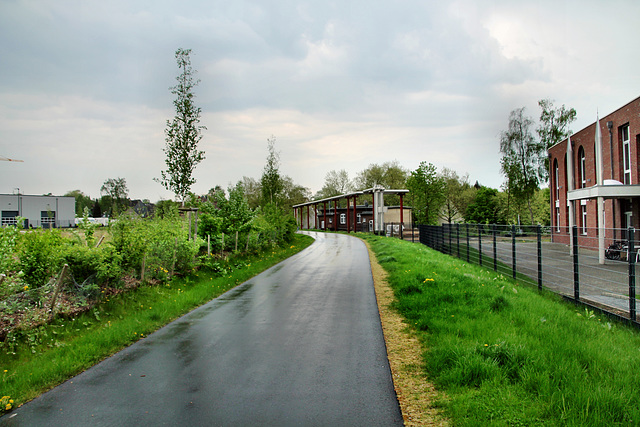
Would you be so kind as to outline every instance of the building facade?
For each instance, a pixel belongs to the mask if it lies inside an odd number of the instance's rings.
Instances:
[[[299,204],[293,206],[294,214],[299,227],[303,229],[317,229],[337,231],[360,231],[381,233],[385,231],[386,224],[393,223],[411,224],[411,209],[403,206],[403,196],[409,192],[405,189],[397,190],[389,190],[379,187],[369,189]],[[399,196],[400,206],[385,206],[384,194],[391,194]],[[358,198],[366,197],[371,199],[371,203],[367,201],[358,205]]]
[[[572,135],[549,149],[550,170],[551,218],[553,241],[569,244],[572,238],[572,226],[577,226],[578,245],[603,250],[614,241],[626,239],[628,227],[638,228],[640,224],[640,101],[639,97]]]
[[[5,194],[0,194],[0,217],[2,226],[15,225],[18,217],[26,218],[24,226],[28,228],[36,228],[40,227],[47,228],[72,227],[75,225],[75,197],[42,196],[18,194],[13,195]]]

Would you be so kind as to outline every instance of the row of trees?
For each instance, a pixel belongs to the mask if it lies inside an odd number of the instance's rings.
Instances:
[[[464,222],[506,224],[510,223],[527,222],[528,205],[513,200],[507,192],[483,186],[476,182],[471,185],[468,174],[460,175],[455,171],[445,167],[439,170],[432,163],[422,162],[416,170],[411,171],[402,167],[397,161],[373,164],[357,174],[356,178],[350,180],[346,170],[332,171],[326,174],[324,187],[313,197],[319,199],[373,187],[375,185],[398,189],[405,188],[411,190],[404,202],[411,207],[415,222],[425,224]],[[531,208],[534,213],[531,223],[549,225],[549,189],[538,189],[532,198]],[[400,202],[397,197],[386,197],[386,204],[391,205]]]
[[[74,197],[76,200],[76,216],[82,217],[86,214],[92,217],[113,217],[128,210],[132,204],[129,198],[129,192],[125,178],[117,178],[109,178],[105,180],[100,190],[100,198],[93,199],[88,195],[78,189],[67,192],[64,196]],[[143,203],[150,203],[147,199]]]
[[[395,161],[369,165],[352,180],[345,170],[333,170],[327,173],[323,187],[313,198],[320,199],[380,185],[386,188],[408,188],[410,192],[407,202],[412,205],[415,220],[422,223],[451,222],[458,221],[508,223],[520,222],[526,216],[529,223],[549,223],[548,202],[548,191],[541,191],[539,187],[549,180],[547,149],[570,134],[568,127],[576,117],[575,109],[555,108],[551,100],[545,99],[538,102],[541,110],[539,125],[535,131],[538,137],[534,136],[533,119],[527,116],[524,108],[515,109],[510,113],[508,127],[500,136],[501,170],[506,179],[501,191],[484,187],[479,184],[470,185],[468,175],[461,176],[455,171],[445,168],[438,172],[432,163],[422,162],[416,170],[410,172]],[[178,49],[175,54],[180,73],[171,92],[177,97],[174,101],[175,117],[167,122],[165,133],[166,169],[156,181],[175,194],[183,207],[187,201],[191,187],[195,182],[192,171],[204,158],[204,152],[197,149],[205,127],[200,124],[201,109],[194,104],[194,89],[199,83],[191,66],[190,49]],[[292,205],[309,200],[311,196],[309,189],[295,184],[292,178],[279,174],[280,157],[275,147],[276,140],[273,136],[267,140],[268,155],[261,180],[246,177],[228,192],[231,200],[241,193],[248,209],[254,211],[275,212],[286,217]],[[113,211],[122,209],[126,194],[126,184],[123,179],[106,180],[101,190],[105,204],[109,202]],[[220,206],[224,192],[219,186],[212,189],[207,196]],[[393,204],[398,201],[390,197],[388,203]],[[79,209],[84,209],[82,200]]]
[[[524,108],[514,109],[509,116],[508,128],[500,134],[501,171],[506,179],[501,189],[488,188],[477,183],[470,185],[468,173],[461,176],[456,171],[446,168],[438,171],[432,163],[422,162],[415,171],[406,170],[395,161],[371,165],[351,179],[345,170],[331,171],[326,175],[324,186],[314,197],[319,199],[382,185],[386,188],[406,188],[411,191],[406,200],[413,208],[414,220],[419,223],[434,224],[440,221],[451,223],[461,221],[479,223],[523,223],[548,225],[550,221],[549,206],[549,189],[545,188],[549,178],[548,149],[571,134],[569,126],[576,118],[576,110],[563,106],[555,108],[552,100],[544,99],[538,102],[541,110],[538,126],[534,129],[534,120],[526,114]],[[396,200],[388,200],[392,205]]]

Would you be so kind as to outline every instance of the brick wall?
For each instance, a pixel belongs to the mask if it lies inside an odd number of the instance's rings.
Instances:
[[[640,97],[600,119],[600,124],[602,139],[603,169],[603,179],[614,179],[624,183],[623,160],[622,127],[628,125],[629,129],[630,150],[631,184],[635,185],[640,184],[639,160],[640,156]],[[568,213],[567,200],[568,180],[566,168],[567,139],[552,147],[549,151],[550,162],[551,218],[555,241],[569,244],[568,229]],[[586,187],[597,185],[596,174],[595,141],[596,122],[572,135],[574,189],[581,188],[580,163],[579,153],[581,148],[584,150]],[[640,200],[634,199],[630,202],[626,199],[620,200],[605,200],[605,229],[624,228],[624,212],[630,210],[632,214],[632,226],[636,228],[640,227]],[[597,243],[597,203],[595,199],[586,201],[587,213],[587,234],[583,235],[579,232],[580,245],[594,247]],[[581,201],[575,201],[575,224],[581,228],[582,224]],[[605,236],[608,245],[613,238],[613,233],[610,229]],[[557,161],[559,177],[557,184],[554,167]],[[556,207],[560,208],[560,221],[557,221]],[[607,125],[610,120],[612,124],[611,134]],[[559,185],[559,198],[556,193],[556,185]],[[611,154],[613,148],[613,174],[612,169]],[[559,225],[560,233],[556,232]]]

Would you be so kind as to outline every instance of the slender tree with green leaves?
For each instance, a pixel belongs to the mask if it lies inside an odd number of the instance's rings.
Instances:
[[[540,178],[539,161],[539,146],[532,133],[533,120],[525,114],[525,108],[521,107],[510,112],[508,129],[502,132],[500,140],[501,164],[501,171],[506,179],[505,188],[509,195],[513,197],[516,202],[523,202],[527,204],[530,215],[531,225],[534,221],[532,205],[532,198],[539,186]]]
[[[437,175],[436,167],[432,164],[423,161],[415,171],[412,171],[406,181],[406,186],[410,191],[409,196],[409,200],[412,206],[414,215],[416,222],[423,224],[436,224],[444,201],[445,183],[443,179]]]
[[[444,202],[440,214],[440,218],[447,223],[451,223],[463,220],[467,207],[475,197],[476,190],[468,183],[469,176],[466,174],[461,177],[457,172],[451,169],[443,167],[439,175],[444,181],[445,187]]]
[[[263,200],[264,205],[269,204],[278,205],[279,197],[281,195],[283,188],[283,182],[279,171],[280,161],[279,152],[277,152],[275,148],[276,139],[273,135],[267,139],[268,155],[261,179],[261,183]]]
[[[128,195],[128,189],[125,178],[118,177],[114,179],[112,178],[105,180],[101,188],[102,197],[101,198],[102,210],[108,212],[110,216],[114,216],[125,211],[129,202]]]
[[[156,180],[168,190],[172,191],[183,205],[192,185],[196,182],[193,173],[196,166],[205,158],[204,151],[198,150],[198,145],[202,137],[202,131],[207,129],[200,124],[201,109],[194,104],[194,89],[200,81],[193,78],[196,71],[192,70],[190,57],[191,49],[179,49],[175,53],[177,64],[181,72],[177,79],[178,84],[170,89],[176,97],[173,103],[177,114],[171,121],[167,120],[167,126],[165,130],[166,147],[162,150],[166,153],[166,170],[161,171],[161,178]]]
[[[321,190],[315,195],[319,199],[326,198],[348,193],[353,191],[353,185],[346,170],[343,169],[338,171],[334,170],[329,171],[325,176],[325,182]]]
[[[558,108],[554,108],[553,104],[554,100],[544,99],[537,102],[542,110],[540,117],[540,123],[537,131],[539,138],[539,173],[542,182],[548,182],[549,176],[549,161],[548,152],[549,148],[567,138],[573,132],[569,129],[569,125],[576,120],[576,110],[573,108],[566,109],[565,104]]]

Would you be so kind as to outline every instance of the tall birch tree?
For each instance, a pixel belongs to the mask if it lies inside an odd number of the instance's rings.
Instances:
[[[196,181],[193,174],[195,168],[204,158],[204,151],[198,150],[198,144],[202,138],[202,131],[207,129],[200,124],[201,109],[194,104],[194,88],[199,84],[199,80],[193,79],[196,72],[192,69],[190,57],[191,49],[179,49],[175,52],[175,56],[178,67],[181,71],[180,75],[176,78],[178,84],[171,88],[171,93],[177,97],[173,102],[176,114],[172,121],[168,120],[165,132],[166,147],[162,150],[166,153],[166,170],[161,171],[161,178],[156,180],[168,190],[172,191],[183,206],[191,187]]]

